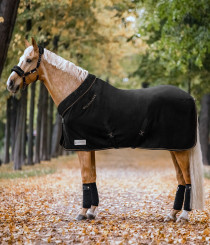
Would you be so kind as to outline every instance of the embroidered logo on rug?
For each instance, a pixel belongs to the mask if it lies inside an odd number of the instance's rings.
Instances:
[[[80,140],[74,140],[74,145],[86,145],[86,140],[84,139]]]
[[[89,103],[84,106],[83,105],[83,109],[87,109],[95,99],[96,98],[96,94],[94,94],[94,95],[90,101],[88,102]]]

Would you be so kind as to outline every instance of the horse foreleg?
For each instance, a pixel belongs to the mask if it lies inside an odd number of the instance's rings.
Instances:
[[[185,189],[184,204],[184,208],[181,214],[177,220],[177,222],[184,220],[188,221],[189,219],[188,214],[190,210],[191,212],[190,198],[191,200],[191,187],[190,168],[190,161],[189,159],[190,153],[187,149],[186,151],[180,151],[174,152],[175,157],[182,172],[183,177],[185,182]]]
[[[179,166],[174,153],[172,152],[170,152],[174,165],[176,172],[177,182],[178,180],[178,185],[174,202],[173,208],[170,213],[166,216],[165,221],[171,221],[169,220],[176,221],[176,216],[179,211],[181,211],[183,204],[184,200],[185,188],[185,181],[180,167]]]
[[[98,193],[96,183],[96,176],[95,157],[95,153],[94,151],[84,152],[79,151],[78,154],[79,159],[81,168],[81,172],[83,187],[83,207],[81,211],[77,217],[77,220],[83,220],[88,218],[90,219],[94,219],[95,217],[95,212],[99,202]]]

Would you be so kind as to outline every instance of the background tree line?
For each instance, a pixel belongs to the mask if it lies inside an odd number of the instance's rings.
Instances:
[[[134,11],[130,12],[124,8],[116,9],[115,1],[108,1],[106,4],[102,1],[40,1],[36,0],[32,1],[21,0],[19,5],[17,18],[10,46],[2,75],[2,79],[4,83],[1,87],[1,101],[3,105],[6,100],[5,111],[1,111],[1,117],[5,122],[5,127],[4,148],[2,147],[3,162],[7,163],[14,160],[14,169],[20,169],[23,164],[32,164],[55,157],[63,153],[62,149],[59,145],[61,130],[61,125],[60,118],[47,91],[42,83],[35,83],[14,97],[9,95],[5,88],[5,82],[10,72],[11,67],[15,64],[25,48],[24,45],[24,37],[28,39],[32,36],[37,37],[37,41],[43,46],[57,53],[63,57],[85,68],[91,72],[97,70],[97,75],[103,75],[104,79],[111,80],[118,76],[123,77],[123,69],[118,61],[128,55],[132,56],[128,51],[137,52],[137,47],[141,47],[141,43],[137,40],[136,47],[127,42],[127,37],[133,35],[134,31],[129,20],[126,16],[135,15]],[[133,5],[127,1],[126,6]]]
[[[202,146],[204,163],[209,165],[210,159],[209,135],[210,129],[210,95],[209,66],[210,32],[209,1],[203,0],[198,2],[193,0],[175,1],[145,0],[111,0],[105,1],[99,0],[79,1],[74,0],[54,1],[28,0],[12,1],[15,7],[10,9],[11,21],[7,23],[7,31],[2,32],[1,38],[8,35],[8,39],[4,39],[5,47],[9,47],[9,52],[6,48],[0,47],[1,58],[0,69],[4,66],[0,86],[0,102],[2,109],[0,113],[0,140],[1,154],[6,162],[13,160],[15,169],[20,169],[22,164],[31,164],[57,156],[63,152],[59,147],[60,127],[60,120],[52,101],[42,83],[33,84],[26,90],[15,97],[10,97],[5,88],[5,83],[13,65],[18,63],[18,59],[24,50],[24,38],[35,37],[40,44],[93,73],[118,87],[125,88],[138,88],[142,86],[152,86],[160,84],[172,84],[178,86],[192,94],[196,99],[200,116],[200,135]],[[0,4],[0,19],[3,12],[2,4],[7,0],[2,0]],[[16,12],[19,3],[18,13],[11,40],[12,29],[15,22]],[[0,20],[0,33],[2,29],[1,25],[6,23],[6,17],[4,23]]]
[[[139,1],[139,34],[143,40],[150,46],[145,54],[141,54],[138,60],[139,65],[133,75],[141,77],[142,82],[149,82],[153,85],[162,84],[170,84],[178,86],[187,91],[195,97],[198,110],[200,129],[200,137],[204,164],[210,164],[210,75],[210,7],[209,0],[193,1],[194,0],[174,1],[146,0]]]

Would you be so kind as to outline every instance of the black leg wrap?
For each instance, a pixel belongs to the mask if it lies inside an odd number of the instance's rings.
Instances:
[[[91,184],[83,184],[83,208],[90,208],[91,206]]]
[[[98,190],[97,189],[96,183],[92,183],[90,184],[91,186],[91,201],[92,199],[91,205],[96,206],[98,206],[99,202]]]
[[[190,203],[191,199],[190,201],[191,197],[191,184],[187,184],[186,187],[185,195],[184,210],[189,211],[191,211],[191,207]]]
[[[185,190],[185,186],[181,185],[178,185],[176,194],[173,208],[175,210],[181,210],[183,205]]]

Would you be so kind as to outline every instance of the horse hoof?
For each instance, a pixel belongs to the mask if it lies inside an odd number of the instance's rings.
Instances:
[[[180,217],[179,217],[176,222],[177,223],[184,223],[189,221],[189,219],[188,218]]]
[[[173,221],[175,222],[176,220],[176,216],[172,216],[171,214],[168,214],[164,220],[164,222]]]
[[[87,216],[80,214],[76,217],[77,222],[78,221],[86,220],[87,218]]]
[[[87,214],[87,219],[93,220],[94,218],[95,220],[96,215],[90,211],[88,209]]]
[[[94,220],[96,216],[92,214],[87,214],[87,219],[93,220],[93,218]]]

